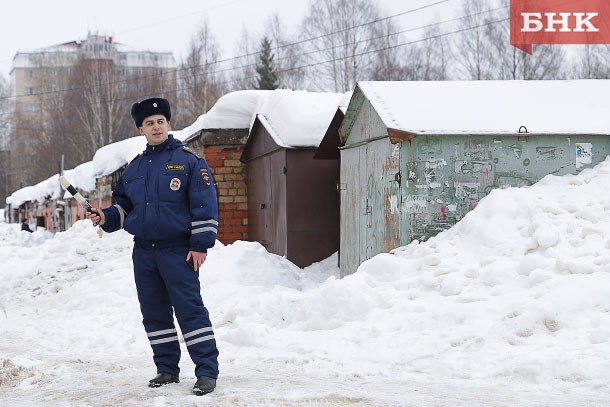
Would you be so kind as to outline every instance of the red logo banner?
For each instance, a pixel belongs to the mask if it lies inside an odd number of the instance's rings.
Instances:
[[[510,44],[530,54],[532,54],[532,44],[610,44],[610,0],[510,0]]]

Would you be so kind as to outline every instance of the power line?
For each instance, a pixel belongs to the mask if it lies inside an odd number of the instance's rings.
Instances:
[[[420,30],[460,20],[465,18],[474,16],[499,10],[507,7],[505,6],[494,9],[491,9],[471,14],[467,16],[458,17],[450,20],[446,20],[442,22],[433,23],[418,27],[404,30],[381,35],[356,41],[336,45],[328,48],[318,49],[299,54],[278,58],[274,60],[276,62],[323,52],[323,51],[327,51],[342,47],[360,44],[386,38],[397,35]],[[242,65],[221,70],[190,75],[192,76],[207,75],[211,75],[216,73],[220,73],[237,69],[252,67],[256,66],[256,63],[249,63],[251,64]],[[407,43],[410,44],[415,43],[420,41]],[[274,48],[275,49],[282,48],[282,46]],[[427,40],[427,38],[423,38],[423,40]],[[431,36],[430,39],[434,39]]]
[[[493,24],[510,20],[508,18],[492,21],[486,23],[449,32],[435,35],[428,37],[404,43],[397,44],[377,49],[367,51],[343,57],[339,57],[329,60],[312,63],[296,67],[281,70],[278,72],[285,72],[293,70],[302,69],[324,64],[328,63],[341,61],[346,59],[392,49],[423,42],[444,37],[451,35],[460,33],[487,26]],[[220,84],[233,82],[231,81],[227,81],[225,82],[221,82]],[[257,77],[249,77],[243,79],[252,79]]]
[[[318,62],[308,64],[282,70],[279,72],[284,72],[296,69],[302,69],[319,65],[343,60],[347,58],[356,57],[377,52],[393,49],[413,44],[436,39],[464,32],[498,23],[504,22],[509,20],[508,18],[498,19],[499,20],[488,21],[484,23],[447,32],[438,34],[415,40],[366,51],[346,57],[340,57]],[[189,89],[187,88],[178,88],[171,90],[165,90],[165,92],[174,92]],[[100,100],[98,101],[89,103],[90,105],[105,103],[105,100]],[[252,79],[256,77],[253,76],[252,77],[242,78],[242,80]],[[116,101],[122,100],[127,98],[112,99]],[[234,82],[232,81],[226,81],[225,83],[230,82]],[[37,129],[27,129],[30,130],[39,130]]]
[[[308,68],[329,63],[341,61],[347,59],[415,44],[452,35],[497,23],[510,20],[508,17],[503,19],[495,20],[482,24],[445,33],[437,34],[411,41],[366,51],[348,56],[332,58],[331,59],[279,70],[277,72],[287,72],[295,70]],[[93,105],[115,101],[133,100],[134,97],[148,97],[160,94],[158,93],[170,94],[195,88],[192,86],[188,87],[177,87],[173,89],[166,89],[161,92],[155,92],[155,94],[142,94],[138,96],[131,95],[123,97],[101,100],[85,103],[89,105]],[[444,24],[469,17],[498,10],[507,7],[499,7],[448,20],[441,22],[430,24],[420,27],[404,31],[413,31],[432,26]],[[256,76],[247,77],[227,80],[215,83],[215,85],[220,85],[255,79]],[[253,64],[244,65],[205,73],[203,74],[207,75],[245,68]],[[43,96],[46,94],[57,93],[57,91],[37,94],[37,96]],[[314,52],[321,52],[332,48],[326,48]],[[83,89],[88,89],[97,87],[97,85],[90,87],[83,87]],[[189,77],[197,76],[202,74],[189,75]],[[370,39],[357,41],[360,42],[372,40]],[[394,35],[400,32],[389,34]],[[35,95],[26,95],[30,97]],[[349,45],[353,43],[342,45]]]
[[[288,46],[296,45],[318,39],[324,38],[328,36],[333,35],[347,31],[383,21],[389,20],[389,19],[405,15],[428,8],[429,8],[446,2],[450,0],[441,0],[434,3],[417,8],[385,17],[374,20],[366,23],[362,23],[329,33],[307,39],[293,43],[276,47],[273,50]]]
[[[255,52],[223,59],[206,64],[202,64],[169,70],[159,73],[130,78],[122,80],[107,82],[97,85],[47,91],[30,94],[0,97],[0,100],[16,98],[37,96],[68,92],[71,92],[103,86],[112,85],[128,82],[134,82],[143,79],[147,79],[169,75],[183,71],[187,71],[204,66],[216,65],[257,55],[261,52],[259,51]],[[450,1],[451,0],[441,0],[434,3],[409,10],[388,16],[327,33],[322,35],[274,47],[272,50],[276,50],[309,42],[334,35],[350,30],[381,22],[387,20],[419,11]],[[222,70],[221,72],[243,68],[245,66],[239,66]],[[141,67],[144,68],[152,68],[150,67]]]
[[[456,30],[444,33],[437,34],[411,41],[366,51],[348,56],[333,58],[326,60],[307,64],[289,68],[277,70],[280,72],[286,72],[301,69],[309,68],[315,66],[341,61],[346,59],[370,54],[424,42],[476,29],[509,20],[508,17],[503,19],[489,21],[485,23]],[[251,76],[243,78],[223,81],[216,83],[216,85],[221,85],[230,83],[234,83],[240,80],[248,81],[257,77]],[[171,93],[183,91],[194,88],[192,87],[182,87],[173,89],[165,90],[166,93]],[[480,12],[458,18],[460,19],[484,13]],[[235,69],[237,68],[229,68],[224,70],[211,72],[212,73],[217,73]],[[141,97],[155,96],[151,94],[149,95],[141,95]],[[488,12],[498,10],[498,8],[485,11]],[[103,101],[91,102],[94,104],[105,102]],[[429,24],[429,26],[437,25],[442,23]],[[245,65],[238,68],[251,66]],[[450,22],[457,20],[453,18]],[[123,100],[128,98],[116,99]]]
[[[510,20],[507,18],[502,18],[504,19],[494,20],[481,24],[431,36],[411,41],[372,50],[366,51],[356,54],[343,57],[339,57],[328,60],[321,61],[295,67],[280,70],[277,72],[287,72],[293,70],[308,68],[328,63],[336,62],[351,58],[388,50],[423,42],[469,31],[475,29]],[[133,99],[133,95],[129,97],[95,101],[88,104],[92,105],[106,103],[110,101],[117,101]],[[181,88],[167,89],[162,93],[173,93],[190,89],[193,87],[183,87]],[[236,80],[229,80],[217,83],[219,85],[236,82]],[[241,80],[246,80],[255,79],[257,76],[251,76],[249,77],[241,78]],[[143,98],[155,96],[152,94],[146,94],[139,96]]]
[[[187,17],[191,17],[195,14],[200,14],[209,12],[209,11],[229,6],[233,4],[242,2],[245,0],[234,0],[226,3],[223,3],[215,6],[209,7],[203,10],[170,18],[162,20],[149,24],[137,27],[127,30],[117,32],[117,35],[132,32],[137,31],[151,27],[157,27],[161,24],[171,21],[178,20]]]

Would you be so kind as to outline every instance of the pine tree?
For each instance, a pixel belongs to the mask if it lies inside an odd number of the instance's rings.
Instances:
[[[258,75],[257,80],[258,84],[254,89],[265,90],[272,90],[277,89],[280,85],[277,70],[274,61],[274,55],[271,50],[271,42],[268,37],[265,36],[261,42],[261,48],[259,56],[259,62],[256,66],[256,71]]]

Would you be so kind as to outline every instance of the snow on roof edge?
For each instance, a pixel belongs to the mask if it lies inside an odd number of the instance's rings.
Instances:
[[[597,134],[606,135],[610,133],[610,117],[603,113],[610,109],[610,100],[604,97],[610,90],[610,79],[587,79],[583,80],[445,81],[362,81],[357,83],[357,89],[371,104],[386,127],[414,133],[439,134],[514,134],[523,125],[529,129],[528,134],[587,135]],[[433,129],[439,122],[438,117],[443,117],[444,128]]]
[[[256,119],[258,119],[261,124],[272,138],[275,143],[280,147],[287,148],[293,148],[293,147],[286,145],[280,138],[277,134],[271,123],[268,121],[264,114],[260,113],[256,115]]]

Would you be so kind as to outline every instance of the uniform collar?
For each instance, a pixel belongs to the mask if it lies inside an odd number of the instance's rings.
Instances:
[[[167,140],[166,140],[162,143],[158,145],[152,146],[148,144],[146,145],[146,149],[144,153],[145,154],[158,154],[165,150],[169,148],[172,148],[175,142],[175,139],[174,139],[172,134],[169,134]]]

